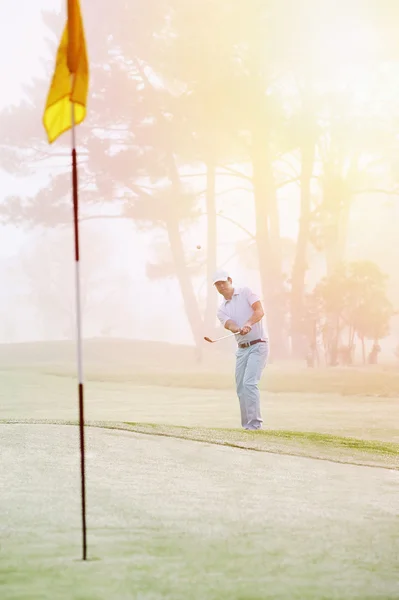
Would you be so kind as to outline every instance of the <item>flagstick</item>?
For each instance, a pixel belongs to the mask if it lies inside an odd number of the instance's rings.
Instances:
[[[77,158],[76,152],[74,110],[74,105],[71,103],[72,119],[72,170],[73,192],[74,233],[75,247],[75,274],[77,333],[77,353],[78,375],[79,413],[80,445],[81,469],[81,489],[82,511],[83,554],[83,560],[87,559],[86,511],[85,461],[84,424],[84,393],[83,382],[81,324],[80,278],[79,230],[78,189]]]

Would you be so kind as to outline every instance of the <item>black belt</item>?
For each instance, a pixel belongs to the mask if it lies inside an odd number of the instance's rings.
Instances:
[[[258,340],[255,340],[248,342],[239,343],[238,346],[240,348],[246,348],[250,346],[254,345],[261,342],[264,342],[264,340],[260,339],[256,339]]]

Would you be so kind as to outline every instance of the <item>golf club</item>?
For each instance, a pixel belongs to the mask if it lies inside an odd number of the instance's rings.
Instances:
[[[231,333],[225,336],[223,336],[214,340],[213,340],[208,337],[204,337],[204,341],[205,340],[210,343],[215,343],[221,340],[234,336],[238,335],[241,332],[236,332],[238,333]]]

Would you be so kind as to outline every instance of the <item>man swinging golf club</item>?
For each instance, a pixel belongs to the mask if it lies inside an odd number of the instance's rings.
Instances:
[[[262,421],[260,407],[260,396],[258,385],[263,371],[266,365],[269,351],[268,337],[263,325],[262,320],[264,313],[259,297],[247,287],[239,288],[233,287],[231,278],[226,271],[218,271],[213,278],[213,283],[219,293],[223,296],[223,300],[219,308],[217,316],[222,325],[236,336],[238,345],[236,356],[236,367],[235,371],[236,389],[240,404],[242,427],[247,430],[259,430],[262,426]]]

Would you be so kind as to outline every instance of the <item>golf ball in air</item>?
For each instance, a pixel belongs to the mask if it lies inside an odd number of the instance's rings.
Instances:
[[[201,249],[201,245],[197,245],[196,247],[198,251],[199,250]]]

